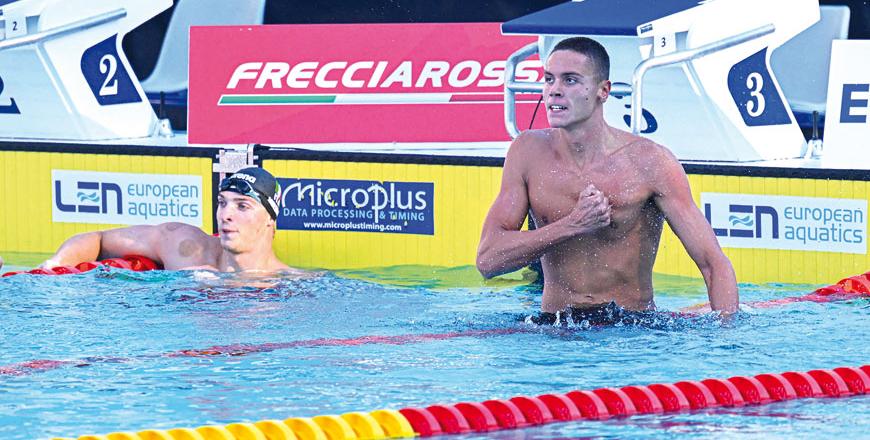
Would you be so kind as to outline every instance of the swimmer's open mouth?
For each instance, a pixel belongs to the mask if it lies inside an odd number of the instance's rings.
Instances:
[[[551,111],[558,111],[567,110],[567,107],[559,105],[551,105],[547,108]]]

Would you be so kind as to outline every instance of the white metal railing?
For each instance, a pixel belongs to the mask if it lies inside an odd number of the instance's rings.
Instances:
[[[776,29],[772,23],[767,25],[738,34],[694,49],[690,49],[647,59],[638,64],[633,73],[631,85],[617,82],[612,84],[611,95],[618,97],[631,96],[631,129],[634,134],[639,134],[642,111],[643,79],[646,72],[652,69],[693,60],[761,37],[773,33]],[[532,43],[511,54],[506,63],[504,81],[504,112],[505,126],[512,139],[517,137],[520,133],[516,120],[516,93],[543,93],[543,83],[537,82],[519,82],[515,80],[516,68],[521,61],[539,52],[537,43]]]

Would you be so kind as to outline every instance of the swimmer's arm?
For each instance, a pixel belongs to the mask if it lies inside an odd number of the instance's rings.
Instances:
[[[144,256],[157,262],[162,263],[160,256],[161,245],[165,242],[169,232],[167,226],[176,224],[168,223],[160,225],[152,226],[148,225],[134,226],[110,230],[89,232],[76,235],[64,242],[53,256],[40,266],[45,267],[51,267],[67,265],[74,265],[84,262],[135,254]]]
[[[688,253],[700,270],[707,286],[711,310],[729,314],[738,311],[738,292],[735,274],[729,259],[723,253],[716,239],[711,227],[693,201],[687,177],[681,165],[671,153],[662,148],[659,154],[661,155],[653,183],[656,195],[655,201],[664,214],[671,228],[682,242]]]
[[[523,165],[529,161],[530,148],[537,145],[523,145],[527,137],[524,132],[512,145],[506,157],[500,192],[488,213],[483,226],[477,254],[476,265],[480,273],[486,278],[490,278],[517,270],[535,261],[553,246],[579,233],[558,221],[531,231],[520,231],[530,207]]]
[[[39,267],[46,268],[52,268],[58,266],[75,265],[82,262],[97,260],[99,255],[102,231],[95,231],[75,235],[66,240],[58,249],[54,255],[42,263]]]

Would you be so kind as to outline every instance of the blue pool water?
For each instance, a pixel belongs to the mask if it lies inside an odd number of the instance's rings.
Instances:
[[[8,367],[0,377],[0,438],[14,440],[251,421],[491,399],[614,386],[863,365],[870,362],[868,299],[823,304],[799,303],[751,311],[725,326],[712,319],[664,319],[652,328],[627,326],[582,328],[533,327],[517,320],[539,309],[539,288],[518,279],[483,284],[472,268],[442,269],[414,267],[334,273],[302,280],[268,280],[274,287],[250,288],[232,276],[213,279],[192,272],[155,272],[97,271],[75,276],[17,276],[0,279],[0,369]],[[870,397],[795,400],[760,406],[561,424],[487,434],[486,438],[832,438],[858,438],[870,432]],[[706,299],[702,281],[656,276],[658,307],[671,311]],[[817,286],[774,285],[741,285],[742,302],[805,294]],[[182,356],[178,351],[232,345],[238,355]],[[69,361],[41,372],[21,369],[20,364],[35,360]],[[363,336],[394,336],[385,343],[338,345],[334,340],[356,340]],[[460,331],[473,336],[412,339],[406,335],[451,334]],[[244,353],[245,347],[267,347],[272,350]]]

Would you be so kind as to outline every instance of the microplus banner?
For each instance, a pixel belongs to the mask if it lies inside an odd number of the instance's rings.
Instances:
[[[282,191],[282,202],[277,224],[279,230],[315,230],[395,233],[434,235],[434,184],[430,182],[383,182],[359,180],[303,179],[278,178]]]
[[[845,199],[721,193],[701,193],[701,207],[722,247],[815,251],[861,254],[867,253],[867,218],[868,204],[866,199]]]
[[[202,177],[194,175],[175,175],[99,172],[64,170],[52,170],[52,221],[59,222],[134,225],[145,224],[153,225],[168,222],[180,222],[201,227],[203,207],[202,196]]]

